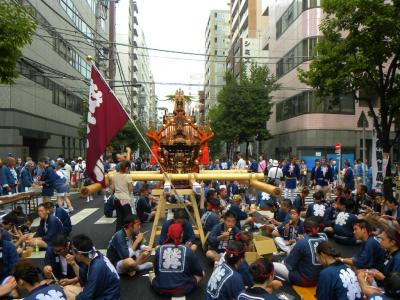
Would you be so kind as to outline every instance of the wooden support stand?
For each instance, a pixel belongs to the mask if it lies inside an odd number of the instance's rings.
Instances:
[[[179,196],[190,196],[190,200],[185,202],[181,203],[172,204],[165,201],[164,192],[161,188],[152,190],[152,195],[160,197],[158,202],[149,243],[149,248],[154,248],[155,239],[158,232],[158,224],[161,218],[165,213],[165,209],[183,208],[192,206],[194,214],[195,223],[195,234],[197,230],[201,243],[203,248],[205,243],[205,238],[201,222],[201,220],[194,192],[190,189],[175,190]]]

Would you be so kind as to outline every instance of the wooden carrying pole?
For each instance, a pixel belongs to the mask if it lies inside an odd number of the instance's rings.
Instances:
[[[221,172],[211,173],[172,174],[163,174],[151,172],[131,172],[130,174],[133,181],[180,181],[199,182],[207,180],[245,181],[249,181],[250,185],[257,189],[272,195],[280,195],[280,189],[272,185],[259,181],[260,180],[264,180],[264,173],[237,173],[229,172],[225,173]],[[95,193],[101,189],[101,184],[96,183],[81,189],[81,196],[86,197],[91,194]],[[112,177],[113,173],[110,173],[106,176],[108,180]]]

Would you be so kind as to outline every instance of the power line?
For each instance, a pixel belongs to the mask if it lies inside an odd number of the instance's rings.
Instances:
[[[118,42],[114,43],[107,41],[102,41],[106,44],[111,44],[123,46],[132,48],[143,49],[153,51],[163,52],[170,53],[186,55],[198,56],[213,57],[226,58],[249,59],[281,59],[286,57],[278,56],[240,56],[211,54],[191,52],[180,51],[176,50],[172,50],[157,48],[147,47],[136,45],[130,45],[132,44]],[[64,30],[70,32],[78,33],[78,31],[70,30],[55,27],[51,27],[58,30]],[[290,58],[311,58],[308,56],[291,56]],[[86,40],[95,40],[86,36],[81,38],[83,38]],[[79,42],[85,42],[83,41],[71,39],[67,39],[67,40]],[[77,37],[77,36],[71,34],[63,33],[61,34]],[[124,54],[129,54],[128,52]]]
[[[157,56],[151,55],[147,55],[139,53],[135,53],[135,55],[143,57],[154,58],[169,59],[173,60],[196,61],[200,62],[221,63],[226,63],[223,61],[219,61],[213,60],[213,61],[205,59],[186,58],[178,57]],[[61,37],[58,37],[59,39],[64,40],[70,42],[76,42],[85,44],[90,46],[90,44],[84,41]],[[290,59],[292,59],[301,58],[299,59],[307,58],[307,61],[304,61],[300,64],[309,64],[308,60],[312,60],[314,58],[307,56],[291,56]],[[276,62],[257,62],[258,65],[275,65],[278,63]],[[131,53],[119,51],[117,48],[116,52],[120,54],[123,54],[128,55]],[[247,62],[247,64],[254,63],[251,61],[244,61],[240,63],[246,64]],[[276,59],[279,57],[264,57],[264,59]],[[285,64],[293,64],[293,62],[289,62],[288,61],[284,62],[281,63]],[[47,37],[49,38],[52,36],[48,36],[36,34],[37,35],[41,36],[43,38]],[[255,57],[244,57],[247,59],[257,58]],[[92,50],[91,48],[84,48],[87,49]],[[79,52],[83,53],[81,50]],[[107,58],[104,59],[107,60]]]

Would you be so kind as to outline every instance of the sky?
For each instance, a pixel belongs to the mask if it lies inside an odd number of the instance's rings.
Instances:
[[[188,52],[205,53],[205,31],[211,9],[229,9],[227,4],[230,0],[137,0],[138,10],[138,18],[139,26],[144,30],[147,47]],[[190,83],[190,76],[193,74],[204,73],[204,57],[179,54],[172,54],[154,51],[150,51],[150,67],[154,77],[155,82],[163,82]],[[189,94],[189,87],[181,85],[156,85],[156,93],[159,99],[162,100],[168,95],[174,94],[178,88],[182,88],[186,94]],[[158,107],[172,107],[167,101],[159,101]],[[123,7],[127,7],[129,0],[120,0],[117,5]],[[117,7],[117,18],[120,13]]]

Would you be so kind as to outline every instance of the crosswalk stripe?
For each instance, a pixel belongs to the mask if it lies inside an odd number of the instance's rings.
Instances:
[[[78,224],[80,222],[98,210],[100,209],[98,208],[86,208],[75,214],[71,217],[71,224],[74,225]]]
[[[104,216],[103,216],[94,223],[96,224],[110,224],[115,223],[113,222],[117,219],[115,218],[111,218]]]

